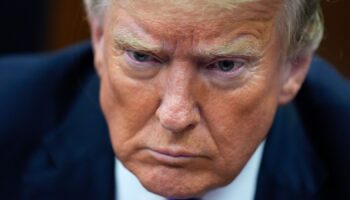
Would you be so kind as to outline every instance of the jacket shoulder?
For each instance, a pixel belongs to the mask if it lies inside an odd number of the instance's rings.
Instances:
[[[0,58],[0,155],[0,162],[4,164],[0,165],[1,176],[3,180],[9,180],[8,186],[11,182],[18,180],[14,175],[19,176],[19,173],[26,160],[40,143],[44,135],[57,126],[69,110],[74,98],[80,91],[85,80],[94,72],[93,68],[91,47],[89,43],[83,43],[54,53],[30,55],[15,55]]]
[[[1,131],[0,138],[4,133],[9,132],[14,136],[16,133],[25,134],[19,130],[23,128],[33,128],[36,126],[41,126],[41,128],[49,128],[47,126],[53,125],[54,121],[59,119],[60,114],[58,108],[62,108],[66,102],[66,97],[71,95],[73,89],[80,86],[76,82],[76,78],[83,75],[91,66],[92,55],[90,45],[85,43],[56,52],[47,54],[25,55],[16,55],[0,58],[0,96],[2,97],[0,100],[0,117]]]
[[[350,115],[350,82],[339,74],[330,64],[320,58],[316,57],[311,66],[310,71],[300,92],[295,101],[301,118],[303,122],[304,126],[315,146],[316,150],[320,155],[328,171],[328,185],[329,191],[328,195],[332,193],[333,197],[350,196],[349,190],[350,184],[350,157],[348,152],[350,152],[350,127],[349,123]]]
[[[347,122],[350,117],[350,82],[336,71],[331,65],[324,60],[318,57],[316,57],[313,61],[308,75],[303,85],[299,94],[295,100],[303,114],[308,114],[308,122],[313,123],[319,122],[320,119],[325,123],[317,124],[324,130],[321,132],[336,132],[349,133],[343,136],[349,137],[350,131],[350,127]]]

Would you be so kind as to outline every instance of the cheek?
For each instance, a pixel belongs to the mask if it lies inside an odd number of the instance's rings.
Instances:
[[[129,148],[134,141],[138,133],[154,116],[155,111],[159,103],[158,93],[155,87],[151,83],[147,83],[147,81],[139,81],[133,80],[126,76],[120,68],[120,64],[116,62],[109,62],[107,68],[107,72],[101,80],[100,96],[101,104],[109,129],[111,139],[115,152],[121,152],[129,154],[131,150]]]
[[[224,91],[212,90],[206,94],[207,101],[203,107],[203,116],[206,116],[207,125],[216,144],[220,155],[218,157],[218,166],[225,168],[232,167],[239,169],[243,166],[257,147],[267,134],[272,123],[277,106],[277,98],[278,89],[274,86],[276,81],[272,78],[264,76],[260,76],[260,78],[256,77],[250,81],[247,85],[233,91]],[[263,72],[267,74],[272,72]],[[234,170],[225,170],[233,172]]]

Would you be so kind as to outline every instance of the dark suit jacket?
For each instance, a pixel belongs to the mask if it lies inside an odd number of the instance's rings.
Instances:
[[[54,53],[38,55],[5,57],[0,59],[0,199],[26,199],[41,200],[84,199],[113,200],[115,195],[114,174],[114,158],[108,135],[106,123],[99,107],[98,98],[99,81],[93,68],[91,47],[88,42]],[[256,200],[333,199],[350,199],[350,84],[342,78],[321,59],[315,58],[305,83],[295,101],[286,106],[280,108],[268,137],[259,173]]]

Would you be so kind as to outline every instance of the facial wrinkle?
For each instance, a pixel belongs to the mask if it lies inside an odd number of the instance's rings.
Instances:
[[[264,48],[270,39],[272,33],[267,31],[274,23],[274,13],[270,10],[280,5],[280,0],[274,0],[266,2],[249,1],[217,1],[209,3],[209,0],[206,0],[204,4],[210,5],[209,10],[214,8],[227,6],[230,3],[234,2],[235,6],[240,2],[239,9],[243,11],[238,14],[233,10],[231,14],[224,16],[223,20],[217,18],[221,16],[215,16],[216,20],[198,22],[195,15],[189,20],[180,20],[169,22],[166,20],[153,20],[158,17],[152,13],[138,12],[127,12],[130,8],[125,7],[126,13],[133,17],[135,21],[141,28],[143,32],[148,33],[157,38],[161,45],[166,47],[174,52],[178,45],[181,45],[185,40],[190,41],[191,47],[195,47],[199,41],[209,44],[206,38],[218,38],[222,42],[213,43],[218,47],[208,54],[217,54],[226,55],[232,52],[250,56],[252,55],[261,56]],[[153,41],[145,42],[141,43],[134,38],[129,37],[128,42],[135,46],[149,46],[146,48],[155,48]],[[246,34],[255,36],[256,40],[252,39],[238,42],[235,46],[232,39]],[[170,5],[181,6],[181,2],[188,2],[183,0],[175,1]],[[120,0],[123,2],[137,6],[136,1],[131,1]],[[171,44],[165,44],[164,41],[177,41]],[[230,28],[226,29],[222,29],[222,27],[236,27],[233,31]],[[218,32],[214,30],[224,30],[229,32]],[[146,18],[141,18],[144,14],[148,14]],[[201,6],[202,9],[207,9],[207,6]],[[162,10],[164,6],[156,10]],[[142,0],[139,2],[146,2],[148,1]],[[145,29],[150,27],[155,27],[151,29]],[[232,38],[228,38],[229,34]],[[227,39],[223,40],[224,36]],[[160,3],[162,1],[155,1]],[[177,16],[180,14],[173,14]],[[237,7],[233,9],[238,9]]]
[[[130,13],[133,14],[132,10],[142,10],[142,12],[134,13],[141,19],[150,19],[152,15],[152,20],[173,21],[181,21],[185,20],[188,21],[192,21],[195,23],[203,21],[207,21],[214,20],[218,18],[222,18],[229,13],[243,4],[257,2],[257,0],[222,0],[218,1],[206,0],[179,0],[169,1],[165,4],[163,0],[153,0],[149,3],[151,1],[145,0],[120,0],[118,4],[123,8],[127,8]]]
[[[152,24],[158,27],[166,28],[170,31],[175,32],[184,32],[176,35],[183,35],[186,31],[186,27],[194,26],[197,29],[203,27],[202,30],[214,29],[215,27],[220,28],[220,26],[228,26],[233,23],[254,22],[272,21],[275,16],[275,12],[271,12],[271,9],[277,8],[281,0],[275,0],[267,2],[247,1],[235,1],[231,0],[221,1],[216,1],[209,3],[204,3],[199,6],[195,6],[197,3],[188,3],[191,5],[183,5],[182,8],[180,2],[187,2],[183,0],[175,1],[170,5],[174,4],[178,6],[173,7],[167,4],[160,4],[161,1],[157,1],[148,5],[145,0],[137,1],[132,1],[120,0],[125,3],[120,5],[137,21],[142,21],[143,23]],[[226,7],[222,6],[233,2],[234,2],[234,5],[240,4],[239,5],[234,8]],[[132,12],[136,7],[141,5],[145,6],[137,12]],[[184,7],[192,7],[196,7],[191,10],[182,9]],[[153,7],[158,4],[160,8],[154,9]],[[186,12],[190,10],[195,12]],[[214,5],[216,4],[220,4],[220,6]]]

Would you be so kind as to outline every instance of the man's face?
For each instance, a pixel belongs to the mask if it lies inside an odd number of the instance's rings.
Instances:
[[[267,134],[272,123],[279,100],[284,75],[282,53],[283,46],[276,26],[280,0],[235,1],[231,0],[221,1],[199,0],[187,1],[183,0],[173,1],[149,0],[119,0],[112,3],[107,9],[103,29],[95,44],[96,63],[101,79],[101,103],[109,128],[113,147],[118,159],[137,176],[143,185],[149,190],[164,196],[180,198],[198,196],[209,190],[228,184],[235,178]]]

